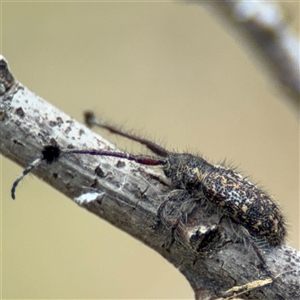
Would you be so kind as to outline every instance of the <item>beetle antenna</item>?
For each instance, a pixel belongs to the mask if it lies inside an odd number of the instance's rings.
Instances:
[[[91,150],[81,150],[71,149],[61,150],[55,141],[54,145],[48,145],[43,148],[41,157],[32,162],[14,182],[11,191],[11,196],[15,201],[15,192],[18,185],[21,180],[30,172],[35,168],[39,166],[44,160],[49,164],[51,164],[59,159],[60,155],[71,154],[83,154],[101,156],[107,156],[125,159],[127,160],[134,161],[140,164],[152,166],[163,165],[168,162],[165,160],[152,157],[133,155],[121,152],[115,152],[99,150],[89,149]]]
[[[40,164],[44,159],[41,157],[32,162],[23,172],[15,181],[13,184],[11,191],[11,196],[14,201],[15,199],[15,192],[18,185],[21,180],[33,169],[39,166]]]
[[[124,137],[137,142],[145,146],[151,151],[155,154],[162,157],[168,157],[169,153],[166,149],[159,145],[151,141],[123,131],[115,127],[100,121],[100,120],[96,119],[94,113],[90,111],[86,111],[84,114],[85,122],[89,127],[96,126],[103,128],[113,133]]]

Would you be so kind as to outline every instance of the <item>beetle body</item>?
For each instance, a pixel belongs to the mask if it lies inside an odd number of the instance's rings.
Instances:
[[[275,246],[281,244],[284,240],[286,236],[286,229],[283,216],[278,206],[272,198],[240,174],[229,168],[222,166],[215,166],[209,163],[200,157],[187,154],[170,153],[168,157],[168,162],[164,167],[164,172],[166,176],[170,178],[174,189],[184,189],[190,194],[191,198],[203,198],[203,194],[206,199],[212,203],[225,214],[248,230],[249,233],[259,238],[263,238],[271,245]]]

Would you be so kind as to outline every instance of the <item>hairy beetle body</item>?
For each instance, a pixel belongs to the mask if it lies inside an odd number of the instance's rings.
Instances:
[[[265,239],[271,245],[275,246],[280,244],[284,241],[286,234],[286,229],[283,216],[278,206],[271,197],[238,173],[229,168],[222,166],[215,166],[200,157],[187,154],[170,153],[168,157],[168,162],[164,167],[165,175],[170,178],[174,189],[181,189],[185,190],[190,194],[191,198],[204,198],[212,203],[227,216],[247,229],[248,232],[256,237]]]

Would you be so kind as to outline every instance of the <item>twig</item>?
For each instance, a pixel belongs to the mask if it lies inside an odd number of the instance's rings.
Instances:
[[[232,25],[233,29],[237,31],[239,35],[247,45],[250,51],[255,50],[259,53],[252,53],[258,61],[257,64],[264,65],[269,77],[274,79],[280,83],[280,86],[289,96],[287,101],[291,101],[293,108],[299,108],[300,90],[300,71],[299,73],[300,59],[299,54],[300,46],[299,39],[296,34],[289,26],[287,19],[279,3],[267,1],[254,1],[250,0],[246,1],[239,0],[231,1],[222,0],[218,1],[196,1],[196,3],[211,4],[214,9],[213,12],[219,12],[225,20]]]
[[[85,155],[66,155],[50,166],[42,163],[33,173],[40,177],[84,208],[130,234],[158,252],[183,273],[193,288],[197,299],[214,299],[224,296],[226,291],[262,279],[270,280],[270,284],[250,290],[240,296],[258,299],[297,299],[300,295],[300,283],[298,271],[300,266],[300,253],[286,245],[270,248],[264,253],[265,266],[245,234],[227,218],[223,219],[217,211],[208,211],[196,206],[189,215],[189,221],[185,226],[179,225],[175,232],[171,227],[158,219],[158,209],[171,191],[168,179],[164,176],[159,167],[147,167],[129,161],[108,157],[96,157]],[[36,95],[14,79],[8,68],[6,60],[1,56],[0,63],[0,124],[1,152],[7,157],[25,167],[40,156],[42,147],[54,140],[63,148],[116,150],[114,146]],[[176,239],[176,234],[190,239],[185,244]],[[275,280],[276,275],[285,272]],[[269,277],[272,272],[273,279]]]

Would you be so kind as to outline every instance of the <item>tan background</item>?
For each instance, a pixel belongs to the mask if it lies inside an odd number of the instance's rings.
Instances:
[[[202,6],[168,3],[2,3],[2,53],[9,61],[11,69],[17,78],[30,89],[78,120],[82,120],[82,111],[91,108],[105,119],[165,143],[171,150],[199,152],[215,163],[226,158],[277,198],[282,205],[290,225],[290,244],[299,249],[299,135],[295,109],[286,105],[287,97],[279,92],[275,83],[266,79],[261,62],[254,59],[255,54],[247,50],[242,43],[237,43],[228,27],[211,15]],[[33,176],[29,176],[19,187],[17,201],[10,200],[10,186],[23,169],[3,158],[2,163],[2,277],[2,298],[193,298],[192,290],[181,274],[154,251],[98,218],[81,209],[71,201]],[[298,29],[299,3],[284,7],[291,17],[291,25]],[[134,145],[106,134],[106,136],[131,152]],[[135,152],[141,151],[140,147],[134,147]]]

